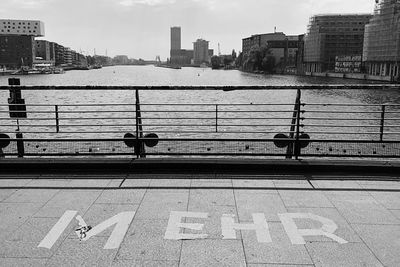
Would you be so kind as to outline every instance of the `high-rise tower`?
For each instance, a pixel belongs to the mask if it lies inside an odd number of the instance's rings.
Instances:
[[[176,50],[181,50],[181,27],[171,27],[171,51]]]

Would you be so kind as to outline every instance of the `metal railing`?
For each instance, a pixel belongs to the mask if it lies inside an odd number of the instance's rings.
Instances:
[[[294,103],[231,104],[217,103],[142,103],[139,98],[140,90],[185,90],[189,88],[163,87],[152,88],[146,87],[28,87],[10,86],[0,88],[8,90],[12,96],[14,90],[136,90],[132,104],[17,104],[13,103],[0,105],[0,157],[104,156],[133,156],[138,157],[159,156],[284,157],[355,157],[378,158],[400,158],[400,104],[375,105],[365,104],[352,104],[308,103],[302,102],[301,91],[316,87],[279,87],[279,89],[296,90],[297,95]],[[247,87],[220,87],[219,90],[247,89]],[[193,90],[218,90],[218,87],[193,88]],[[349,86],[334,86],[337,90],[349,89]],[[272,88],[258,86],[256,90],[267,90]],[[366,89],[384,88],[373,85]]]

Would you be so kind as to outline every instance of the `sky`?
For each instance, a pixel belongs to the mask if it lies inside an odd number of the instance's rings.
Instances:
[[[210,41],[210,49],[214,49],[214,53],[218,54],[218,42],[222,54],[230,54],[232,50],[241,51],[242,39],[256,34],[273,32],[275,26],[277,31],[290,35],[306,34],[308,21],[311,16],[316,14],[337,13],[372,13],[375,5],[375,0],[1,0],[0,11],[0,19],[28,19],[44,21],[45,27],[45,37],[37,38],[55,42],[87,55],[93,55],[95,50],[97,55],[107,55],[112,57],[118,55],[127,55],[131,58],[153,60],[159,55],[163,61],[169,56],[170,44],[170,26],[180,26],[182,30],[182,49],[193,49],[193,42],[200,38]]]

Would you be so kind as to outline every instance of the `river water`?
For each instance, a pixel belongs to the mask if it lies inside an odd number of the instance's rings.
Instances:
[[[154,86],[158,85],[177,86],[222,86],[273,85],[354,84],[367,84],[372,82],[347,79],[254,74],[246,73],[235,70],[214,70],[202,68],[183,68],[179,70],[146,66],[114,66],[96,70],[82,71],[69,71],[64,74],[20,76],[21,85],[38,85],[79,86],[83,85],[136,86]],[[211,104],[205,108],[205,113],[197,113],[193,117],[207,115],[209,107],[211,117],[215,117],[213,113],[216,105],[220,105],[219,116],[224,117],[230,116],[234,119],[244,114],[229,112],[239,110],[228,106],[224,111],[223,104],[252,104],[255,108],[249,110],[256,110],[259,104],[291,104],[283,108],[289,111],[293,110],[293,105],[296,95],[296,90],[238,90],[226,92],[222,91],[206,91],[187,90],[183,91],[140,91],[140,100],[142,104]],[[53,109],[54,105],[98,104],[112,104],[101,108],[113,111],[117,108],[114,104],[134,104],[135,96],[133,91],[67,91],[23,91],[23,97],[27,104],[46,104],[53,105],[49,110]],[[371,90],[304,90],[302,94],[302,102],[306,103],[370,105],[393,104],[400,104],[400,90],[393,89]],[[219,133],[240,131],[229,135],[222,135],[228,138],[272,138],[275,132],[288,132],[292,113],[288,112],[279,114],[267,111],[275,111],[267,108],[264,116],[271,117],[284,117],[284,119],[267,122],[261,118],[250,122],[266,126],[262,128],[252,127],[250,131],[261,132],[257,134],[239,133],[247,131],[242,127],[219,127]],[[80,124],[94,124],[100,126],[91,128],[86,126],[64,127],[57,137],[82,137],[81,131],[91,129],[95,132],[105,128],[99,127],[105,124],[113,124],[116,120],[111,119],[105,120],[96,119],[105,115],[93,113],[93,122],[81,121]],[[165,127],[146,127],[145,131],[156,132],[162,137],[222,137],[217,135],[193,133],[184,134],[179,133],[184,127]],[[325,134],[316,133],[321,130],[332,131],[327,126],[338,123],[330,121],[316,121],[308,120],[309,124],[321,124],[321,127],[304,128],[306,132],[312,132],[311,137],[316,138],[355,138],[355,135]],[[162,119],[144,122],[144,124],[192,124],[197,123],[210,124],[206,131],[214,128],[215,120],[199,122],[195,120],[177,121]],[[0,91],[0,107],[3,112],[0,116],[4,118],[8,116],[6,104],[9,93],[5,91]],[[361,106],[359,107],[342,107],[347,111],[379,111],[381,107]],[[132,131],[134,120],[128,122],[124,120],[123,124],[131,124],[125,127],[109,127],[112,131],[123,132]],[[250,123],[246,119],[218,121],[219,123],[243,125]],[[329,108],[322,106],[310,106],[309,109],[314,111],[310,116],[321,117],[317,110]],[[377,114],[359,114],[362,119],[370,118],[379,119],[381,115]],[[375,139],[380,136],[360,133],[356,138]],[[61,109],[66,112],[79,111],[79,108],[66,106]],[[0,76],[0,85],[7,85],[9,77]],[[132,113],[111,113],[112,116],[128,116],[132,117]],[[29,114],[30,118],[42,118],[47,114]],[[368,125],[372,123],[365,120],[358,122],[345,122],[356,124]],[[43,137],[43,134],[25,134],[25,137]],[[376,132],[377,128],[359,128],[368,132]],[[165,107],[147,106],[153,110],[165,110]],[[100,135],[102,137],[116,138],[114,133]],[[164,112],[150,114],[154,117],[163,117]],[[77,124],[75,120],[64,120],[65,124]],[[392,127],[387,131],[400,132],[400,128]],[[185,108],[190,111],[199,107],[189,105]],[[333,130],[348,131],[350,128],[333,128]],[[400,135],[394,134],[387,139],[398,139]],[[186,131],[202,129],[190,126]],[[338,114],[324,114],[331,119]],[[24,121],[26,126],[38,122]],[[392,113],[392,117],[399,118],[398,113]],[[7,130],[11,133],[15,130],[14,126]],[[396,106],[391,109],[397,112],[400,108]],[[36,107],[36,111],[46,109],[43,107]],[[35,128],[41,131],[49,131],[45,128]],[[99,134],[92,134],[88,137],[99,137]],[[35,110],[35,107],[28,107],[28,111]],[[67,113],[63,115],[71,118],[72,114]],[[271,128],[268,124],[279,125]],[[394,124],[400,124],[400,121],[393,121]],[[258,116],[255,113],[247,116]],[[355,128],[349,132],[360,130]],[[379,120],[373,123],[379,125]],[[131,111],[132,107],[125,107]],[[95,107],[90,108],[96,112]],[[48,115],[53,118],[54,114]]]

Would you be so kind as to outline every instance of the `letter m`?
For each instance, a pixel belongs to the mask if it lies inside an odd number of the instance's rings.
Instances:
[[[114,229],[106,243],[103,249],[114,249],[118,248],[123,240],[128,229],[134,217],[135,212],[131,211],[132,212],[122,212],[103,222],[94,227],[89,231],[87,233],[86,237],[81,241],[85,241],[94,236],[102,232],[111,226],[115,225]],[[51,249],[56,242],[77,214],[77,211],[73,211],[68,210],[64,214],[53,227],[50,231],[38,246],[44,248]]]

